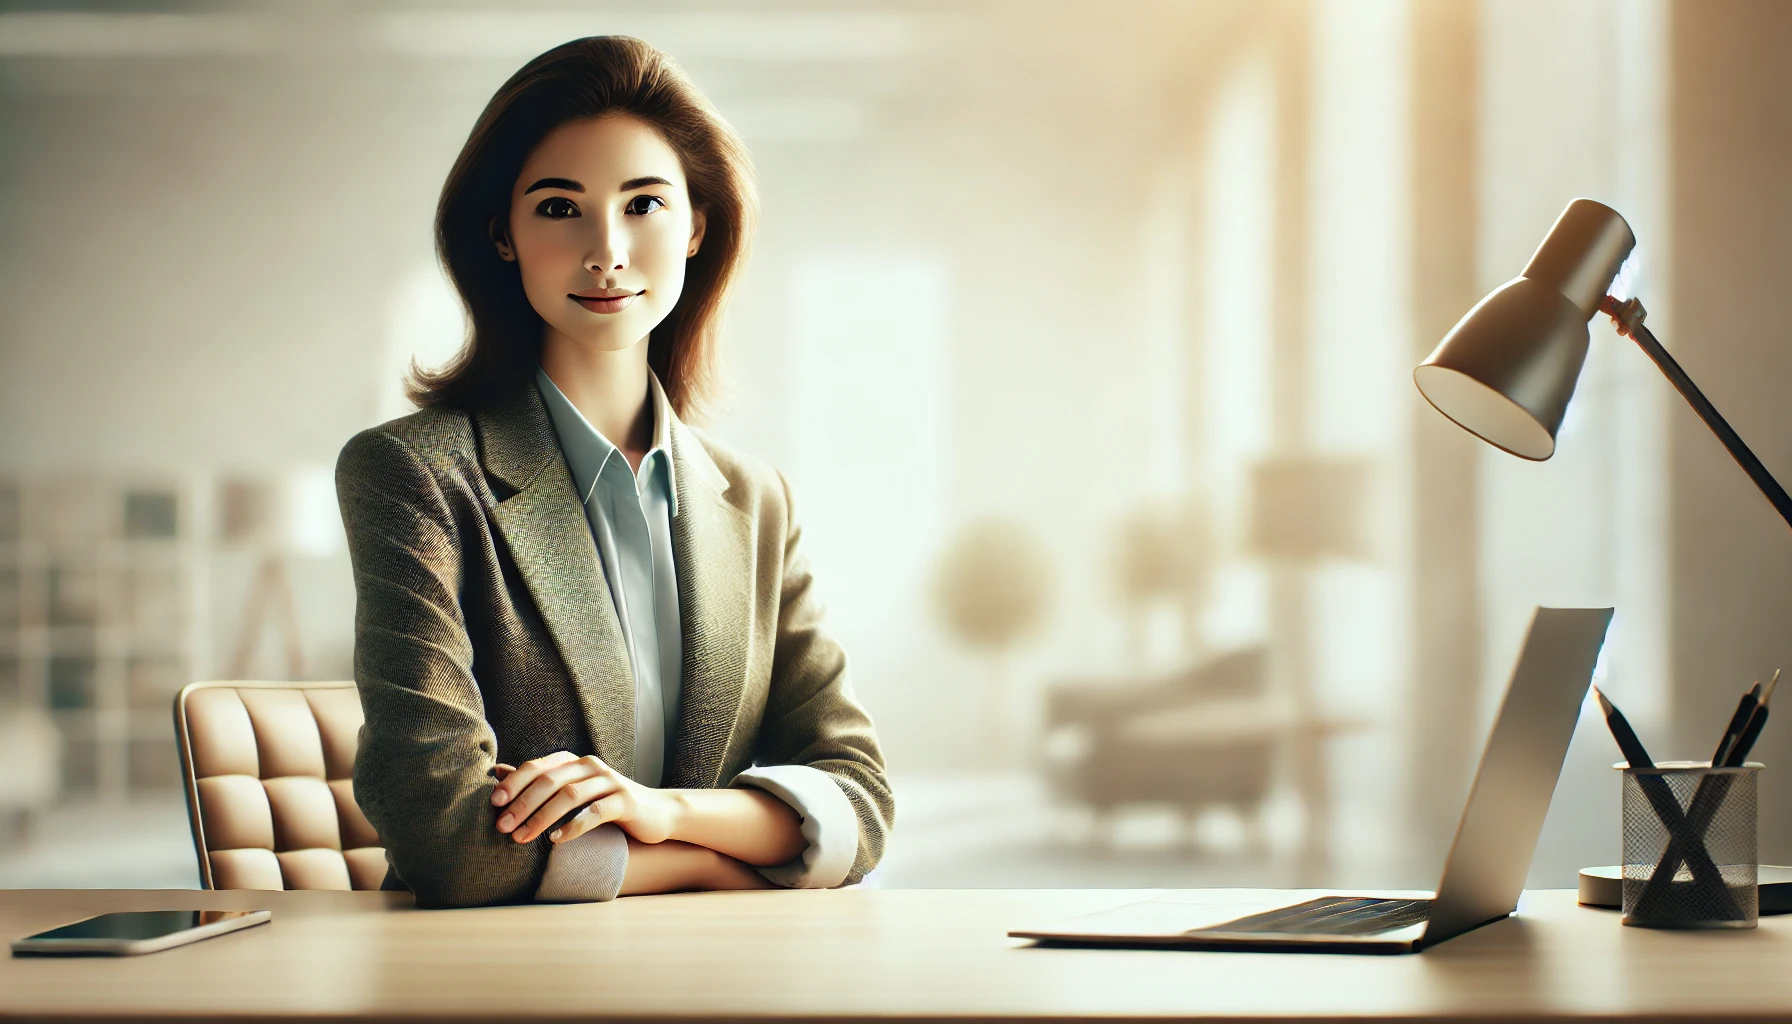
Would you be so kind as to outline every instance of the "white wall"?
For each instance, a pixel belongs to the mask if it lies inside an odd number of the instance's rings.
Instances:
[[[1593,320],[1589,356],[1551,460],[1535,465],[1486,447],[1481,454],[1483,604],[1486,616],[1482,716],[1490,721],[1534,606],[1614,606],[1617,611],[1597,680],[1645,732],[1661,726],[1666,696],[1666,557],[1661,512],[1666,450],[1658,423],[1667,385],[1644,356],[1600,315]],[[1517,275],[1568,201],[1581,195],[1597,199],[1623,212],[1641,241],[1634,286],[1653,310],[1661,300],[1665,245],[1659,190],[1665,159],[1659,142],[1665,121],[1665,96],[1648,70],[1665,67],[1664,4],[1609,0],[1522,0],[1482,5],[1480,285],[1486,291]],[[1578,867],[1617,859],[1619,788],[1609,764],[1619,758],[1602,721],[1584,710],[1533,867],[1532,884],[1570,885]]]
[[[220,475],[330,465],[347,436],[393,412],[395,345],[431,349],[416,333],[453,328],[417,294],[430,259],[430,217],[441,180],[482,103],[522,58],[478,56],[487,40],[439,34],[393,51],[365,48],[361,21],[315,21],[286,48],[239,55],[7,56],[0,120],[9,155],[0,165],[0,469],[29,472],[166,468]],[[1158,104],[1146,66],[1115,76],[1093,62],[1041,63],[1023,41],[988,34],[989,49],[916,51],[918,35],[836,39],[800,18],[792,51],[767,60],[703,35],[687,57],[694,77],[744,130],[759,166],[766,217],[732,316],[733,410],[714,425],[719,436],[791,469],[829,513],[828,465],[815,462],[816,436],[843,405],[828,383],[792,371],[818,337],[804,328],[834,307],[801,305],[806,269],[840,251],[903,253],[941,275],[933,364],[946,370],[904,409],[914,377],[877,374],[878,355],[844,351],[836,366],[864,376],[852,386],[888,412],[876,432],[913,415],[919,435],[939,437],[918,465],[937,480],[929,528],[908,538],[902,559],[925,561],[959,523],[985,513],[1013,514],[1038,533],[1059,559],[1052,628],[1020,658],[1023,681],[1108,668],[1121,652],[1108,580],[1112,525],[1150,486],[1139,368],[1153,311],[1145,234],[1152,210],[1132,197],[1156,153]],[[867,637],[854,669],[895,756],[907,767],[989,764],[989,722],[962,706],[984,667],[949,642],[914,596],[895,635]],[[294,569],[310,676],[349,674],[353,596],[345,556],[304,560]],[[885,582],[856,555],[820,544],[823,588],[842,613],[886,606]],[[244,555],[216,560],[212,671],[223,670],[252,568]],[[889,345],[902,334],[895,305],[840,323],[825,345]],[[272,643],[253,671],[278,672]],[[817,523],[817,541],[852,525]],[[806,52],[815,37],[844,51]],[[1105,117],[1117,103],[1140,117]],[[850,324],[884,325],[856,338]]]

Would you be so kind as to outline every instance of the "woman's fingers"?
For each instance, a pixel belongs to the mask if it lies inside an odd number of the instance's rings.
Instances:
[[[517,827],[514,836],[520,842],[531,841],[556,825],[556,823],[598,799],[615,791],[617,786],[613,779],[602,777],[590,777],[569,782],[563,785],[525,821]]]
[[[499,832],[511,832],[518,842],[526,842],[536,837],[558,817],[541,818],[541,811],[562,789],[572,784],[599,777],[591,759],[577,759],[548,768],[508,803],[496,823]],[[523,826],[532,820],[536,823],[525,831]],[[559,814],[569,813],[574,807],[566,807]],[[582,806],[584,799],[573,806]]]
[[[558,751],[539,758],[526,761],[502,777],[491,798],[494,806],[505,806],[543,773],[553,768],[577,759],[570,752]],[[508,830],[501,826],[500,830]]]
[[[510,774],[515,771],[514,766],[502,763],[497,763],[494,767],[494,774],[496,779],[501,782]]]
[[[563,764],[577,760],[569,751],[557,751],[550,754],[524,762],[511,771],[500,783],[493,793],[493,805],[502,806],[507,804],[543,773]]]
[[[535,774],[532,780],[506,803],[496,822],[497,831],[514,834],[526,820],[564,785],[588,776],[577,762],[569,762],[548,768]],[[521,835],[516,834],[517,841],[524,841]]]
[[[619,790],[588,803],[582,811],[550,834],[549,840],[557,844],[567,842],[620,816],[625,808],[625,798]],[[593,780],[594,783],[614,783],[609,780]]]

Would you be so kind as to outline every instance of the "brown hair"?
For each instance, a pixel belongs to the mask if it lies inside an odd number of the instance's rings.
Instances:
[[[471,326],[463,348],[447,365],[433,371],[412,366],[406,381],[407,395],[418,405],[478,406],[504,398],[531,378],[540,356],[542,321],[526,299],[517,265],[500,259],[489,232],[493,218],[508,222],[513,184],[529,154],[547,134],[564,123],[621,111],[639,118],[657,129],[680,157],[694,209],[702,211],[707,222],[699,252],[687,261],[685,287],[673,309],[649,336],[648,360],[681,417],[698,412],[712,399],[720,377],[718,344],[721,315],[730,286],[744,265],[758,211],[750,160],[743,142],[671,58],[638,38],[600,35],[571,41],[544,52],[515,73],[496,93],[478,119],[447,178],[436,210],[435,231],[438,255],[463,302]]]

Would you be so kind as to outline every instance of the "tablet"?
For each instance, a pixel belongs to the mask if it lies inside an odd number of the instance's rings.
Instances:
[[[69,924],[14,941],[11,946],[13,955],[133,955],[154,952],[267,922],[271,919],[271,910],[165,910],[109,913]]]

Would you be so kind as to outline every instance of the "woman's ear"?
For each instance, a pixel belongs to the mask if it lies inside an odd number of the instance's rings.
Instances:
[[[692,234],[687,250],[687,258],[695,256],[698,251],[705,232],[706,220],[704,213],[701,209],[693,210],[692,219]]]
[[[501,259],[508,262],[516,262],[516,255],[508,237],[507,229],[501,225],[498,217],[493,217],[488,224],[488,233],[496,248]]]

